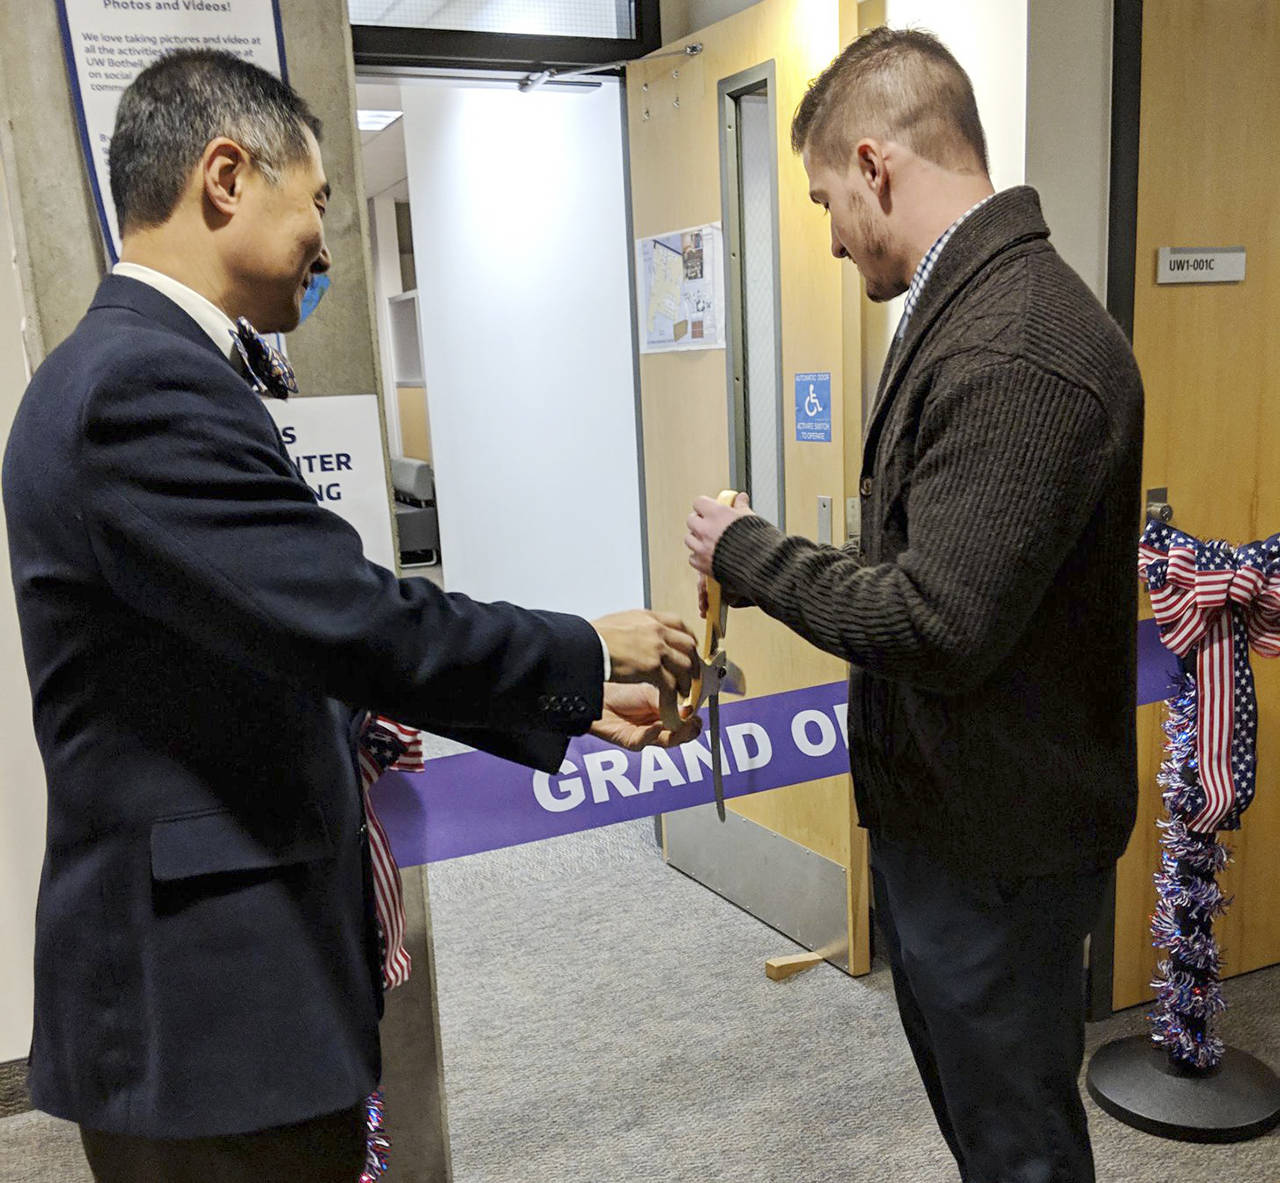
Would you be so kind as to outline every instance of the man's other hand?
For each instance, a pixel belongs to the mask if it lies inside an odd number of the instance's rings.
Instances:
[[[704,576],[712,574],[712,560],[716,546],[728,525],[738,518],[751,513],[748,496],[739,492],[732,507],[721,505],[715,498],[703,496],[696,499],[686,523],[688,531],[685,540],[685,546],[690,552],[689,563]]]
[[[688,694],[692,680],[699,667],[696,639],[678,615],[642,610],[632,610],[603,617],[592,622],[609,650],[612,682],[625,683],[647,682],[657,689],[659,717],[669,729],[678,730],[682,725],[678,705],[679,696]]]
[[[694,739],[701,731],[701,720],[696,714],[673,729],[663,722],[659,709],[659,695],[655,686],[644,684],[622,685],[609,683],[605,688],[603,717],[591,725],[590,734],[631,751],[652,745],[670,748]]]

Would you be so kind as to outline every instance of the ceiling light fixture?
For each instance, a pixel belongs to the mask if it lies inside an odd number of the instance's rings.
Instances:
[[[368,110],[362,109],[357,111],[357,126],[360,131],[381,131],[402,117],[403,112],[394,110]]]

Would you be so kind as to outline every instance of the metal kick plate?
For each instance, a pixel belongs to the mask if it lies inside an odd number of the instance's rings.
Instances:
[[[714,806],[709,804],[664,814],[668,863],[808,949],[820,953],[827,961],[849,972],[847,871],[843,866],[730,811],[722,824],[717,818]]]

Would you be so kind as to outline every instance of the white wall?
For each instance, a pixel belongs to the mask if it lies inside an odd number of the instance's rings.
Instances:
[[[511,86],[476,86],[426,81],[401,85],[421,324],[443,558],[448,589],[592,616],[643,602],[628,252],[624,203],[620,93],[613,79],[593,89],[548,87],[522,94]]]
[[[32,732],[29,692],[23,663],[8,556],[7,533],[0,515],[0,701],[5,705],[0,715],[0,1063],[25,1057],[30,1043],[33,993],[32,972],[35,900],[44,846],[46,799],[44,775]],[[18,277],[13,263],[14,247],[3,170],[0,165],[0,440],[6,439],[27,380],[20,330],[22,309]]]
[[[662,38],[665,45],[677,40],[750,7],[756,0],[660,0],[660,21]]]
[[[997,190],[1024,183],[1025,160],[1028,0],[887,0],[887,23],[894,28],[919,28],[936,34],[970,75],[987,139],[993,184]]]
[[[938,34],[971,76],[988,141],[993,181],[997,190],[1024,183],[1037,187],[1055,247],[1100,298],[1104,298],[1108,224],[1112,0],[887,0],[888,22],[895,27],[920,26]]]
[[[1055,248],[1082,277],[1099,298],[1105,301],[1109,197],[1112,0],[1074,0],[1070,3],[1031,3],[1028,35],[1026,181],[1038,189]]]
[[[934,33],[943,41],[970,76],[987,140],[992,180],[996,190],[1025,183],[1026,152],[1028,0],[886,0],[885,23],[894,28],[917,28]],[[865,302],[862,311],[863,366],[864,414],[868,408],[905,300],[902,296],[879,306]]]
[[[369,216],[373,253],[374,304],[378,331],[384,401],[384,411],[390,456],[403,456],[404,452],[399,413],[399,407],[392,347],[388,297],[402,293],[402,288],[394,198],[385,193],[369,198]]]

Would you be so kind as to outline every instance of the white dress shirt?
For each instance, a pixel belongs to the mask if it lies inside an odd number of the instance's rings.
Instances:
[[[136,263],[120,262],[113,267],[112,273],[134,279],[150,286],[175,303],[207,333],[223,354],[239,366],[238,353],[234,346],[236,327],[231,318],[204,296],[170,276],[148,267]]]

